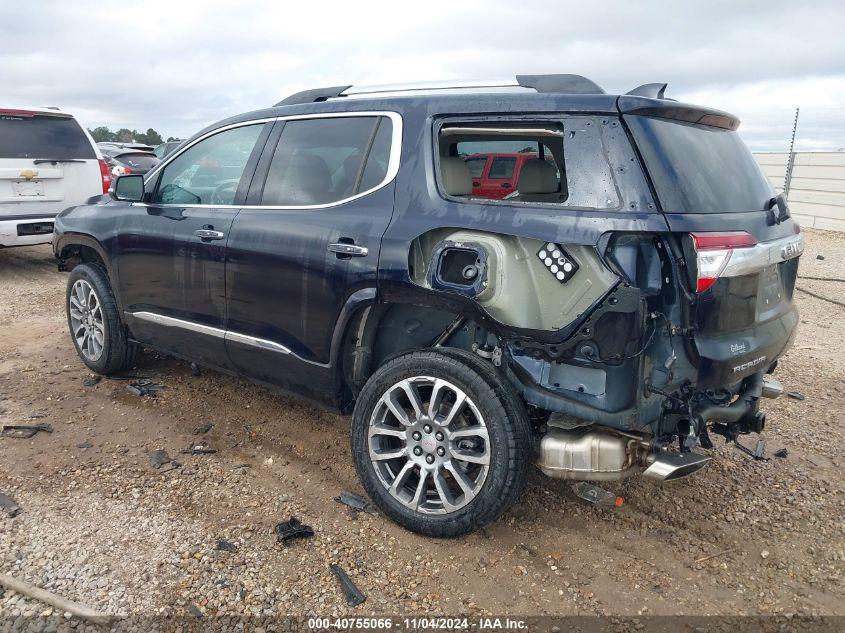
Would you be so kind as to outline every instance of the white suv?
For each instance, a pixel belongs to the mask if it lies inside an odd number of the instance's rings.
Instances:
[[[53,233],[53,220],[56,214],[68,207],[83,203],[90,198],[107,192],[111,183],[110,171],[101,153],[86,130],[70,114],[51,108],[0,108],[0,247],[31,245],[51,242]]]

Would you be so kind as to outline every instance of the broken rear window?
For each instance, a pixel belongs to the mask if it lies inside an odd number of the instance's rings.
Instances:
[[[439,133],[441,191],[450,197],[468,201],[486,201],[505,204],[537,204],[590,209],[611,209],[620,207],[620,201],[603,142],[600,122],[593,117],[572,116],[560,121],[513,122],[509,121],[457,122],[450,121],[442,126]],[[456,163],[453,159],[464,161],[465,169]],[[483,166],[490,163],[486,173]]]

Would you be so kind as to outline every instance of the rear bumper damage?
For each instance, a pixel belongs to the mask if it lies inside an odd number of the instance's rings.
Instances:
[[[671,450],[654,435],[623,432],[615,429],[596,427],[567,428],[565,421],[551,418],[547,432],[540,438],[537,465],[545,475],[555,478],[575,480],[608,481],[621,479],[640,472],[644,477],[661,482],[678,479],[694,474],[706,466],[712,457],[691,451],[702,435],[701,446],[710,447],[706,427],[734,442],[740,434],[763,431],[766,416],[758,410],[760,398],[777,398],[783,393],[782,384],[770,377],[759,373],[747,379],[733,402],[721,405],[702,402],[691,408],[690,442],[681,442],[681,451]]]

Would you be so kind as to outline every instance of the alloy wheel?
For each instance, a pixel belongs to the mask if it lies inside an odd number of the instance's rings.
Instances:
[[[89,282],[83,279],[78,279],[72,287],[69,299],[69,309],[72,334],[80,351],[88,361],[95,362],[101,357],[104,349],[105,332],[102,308],[98,296]]]
[[[488,430],[478,407],[461,389],[446,380],[425,376],[418,376],[399,381],[384,393],[374,409],[368,430],[369,457],[380,481],[394,499],[415,511],[427,514],[452,513],[464,507],[476,497],[485,482],[490,466],[491,452]]]

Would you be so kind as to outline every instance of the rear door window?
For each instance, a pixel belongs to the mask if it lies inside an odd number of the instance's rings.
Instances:
[[[286,121],[271,161],[261,200],[262,206],[319,206],[336,203],[373,189],[381,184],[387,176],[391,154],[392,122],[388,117],[362,116],[358,117],[333,117]]]
[[[77,121],[70,116],[44,115],[31,113],[0,110],[0,159],[35,159],[80,160],[96,159],[94,148]]]

